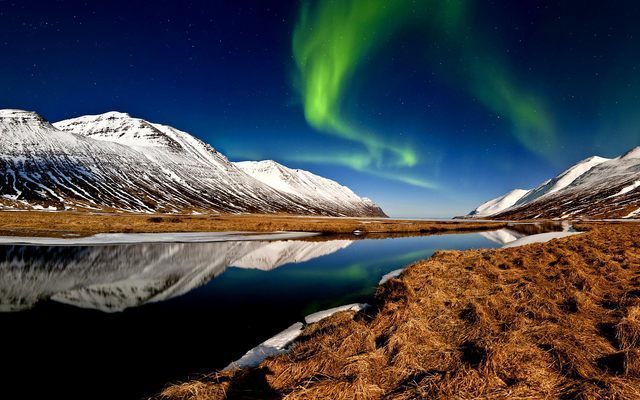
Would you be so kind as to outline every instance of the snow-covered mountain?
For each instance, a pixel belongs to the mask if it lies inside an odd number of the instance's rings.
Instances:
[[[571,184],[580,176],[595,166],[610,159],[594,156],[581,161],[554,178],[544,182],[540,185],[532,190],[520,199],[516,204],[526,204],[544,195],[557,192],[565,188]]]
[[[35,113],[19,110],[0,110],[0,167],[4,173],[0,183],[0,208],[21,209],[90,209],[141,212],[239,212],[309,214],[343,216],[384,216],[383,211],[369,200],[354,195],[329,200],[325,197],[284,191],[264,183],[245,172],[212,147],[187,133],[165,125],[157,124],[117,112],[80,117],[51,124]],[[338,183],[326,180],[327,188],[322,188],[319,193],[331,192]]]
[[[327,208],[350,210],[344,214],[356,214],[363,208],[369,208],[372,213],[376,213],[377,206],[369,199],[359,197],[349,188],[329,179],[316,175],[304,170],[289,168],[271,160],[249,161],[235,163],[239,168],[249,175],[276,190],[291,195],[306,203],[320,202]]]
[[[531,191],[520,189],[514,189],[506,194],[490,200],[482,204],[467,215],[477,217],[485,217],[493,215],[511,207],[523,197],[527,195]]]
[[[230,266],[255,269],[270,270],[286,264],[299,263],[336,252],[350,245],[353,241],[345,240],[315,241],[288,240],[284,241],[233,241],[209,243],[149,243],[103,246],[3,246],[0,256],[0,311],[17,311],[30,308],[40,301],[51,300],[79,307],[111,312],[119,311],[149,303],[164,301],[184,294],[203,285],[224,272]]]
[[[557,176],[544,182],[535,188],[527,191],[517,190],[483,204],[468,215],[474,217],[488,217],[501,219],[572,218],[630,218],[640,214],[640,191],[636,190],[640,185],[640,147],[636,147],[619,157],[611,159],[595,156],[582,160]],[[499,201],[508,196],[510,201]]]

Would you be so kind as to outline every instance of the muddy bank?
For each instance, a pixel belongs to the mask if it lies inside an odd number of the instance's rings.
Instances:
[[[344,399],[485,398],[609,398],[632,399],[640,397],[640,227],[635,224],[597,225],[585,234],[508,249],[437,252],[431,259],[414,264],[403,273],[380,286],[373,306],[361,313],[343,312],[307,327],[289,353],[265,360],[258,368],[217,373],[205,379],[168,387],[160,397],[164,399],[212,399],[235,398],[261,399]]]

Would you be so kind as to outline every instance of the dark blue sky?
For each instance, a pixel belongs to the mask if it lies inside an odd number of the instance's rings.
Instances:
[[[530,1],[452,1],[465,15],[442,19],[425,15],[434,1],[405,2],[412,10],[384,10],[380,24],[359,18],[363,0],[311,1],[310,21],[300,22],[301,2],[269,1],[0,1],[0,108],[20,108],[37,111],[50,121],[116,110],[188,131],[213,145],[233,160],[269,158],[335,179],[381,204],[389,214],[403,216],[446,216],[466,212],[482,201],[515,187],[529,188],[589,155],[615,156],[640,143],[640,2]],[[294,55],[292,41],[296,26],[302,26],[305,47],[323,33],[322,52],[338,44],[333,38],[353,34],[358,43],[371,42],[361,53],[346,45],[350,71],[340,88],[339,116],[358,126],[358,138],[346,141],[337,126],[315,124],[304,115],[310,98],[301,93],[299,61]],[[401,167],[386,154],[368,164],[355,164],[360,156],[375,153],[361,137],[370,134],[387,144],[412,150],[417,160]],[[326,23],[326,15],[339,15],[334,26]],[[353,7],[351,14],[340,13],[345,3]],[[335,160],[346,153],[350,160]]]

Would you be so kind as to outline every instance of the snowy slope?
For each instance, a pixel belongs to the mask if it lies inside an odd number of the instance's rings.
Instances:
[[[329,179],[316,175],[304,170],[288,168],[272,160],[263,161],[248,161],[235,163],[239,168],[249,175],[278,191],[283,192],[307,202],[320,202],[328,208],[342,208],[351,209],[354,211],[345,211],[346,216],[362,208],[370,208],[374,214],[378,208],[370,199],[359,197],[349,188]]]
[[[528,203],[544,195],[551,194],[560,191],[570,185],[579,177],[595,166],[609,160],[610,159],[594,156],[581,161],[554,178],[545,182],[536,188],[530,191],[527,195],[522,197],[515,205],[519,205]]]
[[[118,112],[81,117],[50,124],[35,113],[18,110],[0,110],[0,166],[4,173],[0,185],[0,208],[35,209],[90,209],[144,212],[243,212],[370,216],[381,216],[381,210],[365,201],[340,204],[317,198],[303,198],[280,191],[248,175],[209,145],[186,133],[165,125],[156,124]]]
[[[496,214],[512,206],[522,198],[527,195],[530,191],[521,189],[515,189],[502,196],[490,200],[479,206],[469,214],[469,216],[478,217],[484,217]]]
[[[640,147],[636,147],[618,158],[610,159],[594,156],[579,162],[556,177],[545,182],[522,197],[512,206],[491,214],[491,218],[513,219],[558,218],[617,218],[632,217],[640,214]]]

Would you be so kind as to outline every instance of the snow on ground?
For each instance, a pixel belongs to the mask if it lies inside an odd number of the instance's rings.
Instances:
[[[313,313],[305,317],[306,324],[316,323],[335,314],[336,313],[344,311],[353,311],[358,312],[369,306],[365,303],[354,303],[324,310]]]
[[[167,233],[102,233],[85,237],[70,237],[64,238],[40,237],[0,236],[0,244],[21,244],[51,246],[70,245],[92,245],[115,244],[152,243],[192,243],[238,241],[273,240],[295,239],[319,235],[318,233],[308,232],[278,232],[266,233],[244,232],[189,232]]]
[[[392,271],[384,275],[383,275],[378,284],[378,285],[382,285],[383,284],[389,280],[398,277],[405,269],[406,268],[401,268]]]
[[[339,312],[346,311],[351,311],[358,312],[370,306],[365,303],[353,303],[316,312],[305,317],[305,324],[301,322],[296,322],[288,328],[248,351],[239,359],[229,364],[224,370],[240,368],[245,368],[256,367],[266,358],[287,352],[288,348],[302,332],[305,325],[318,322]]]
[[[286,352],[286,348],[302,333],[303,325],[301,322],[296,322],[288,328],[250,350],[238,360],[231,363],[224,370],[253,367],[254,367],[260,364],[264,359]]]
[[[640,208],[631,212],[622,218],[628,219],[626,218],[631,218],[637,216],[639,213],[640,215]]]
[[[541,243],[549,241],[553,239],[566,237],[579,234],[583,232],[575,232],[565,231],[563,232],[550,232],[526,236],[504,245],[503,248],[508,248],[512,247],[521,246],[534,243]]]
[[[627,186],[622,189],[617,193],[608,197],[609,198],[611,198],[623,195],[631,191],[632,191],[640,186],[640,181],[634,181],[631,185]]]

